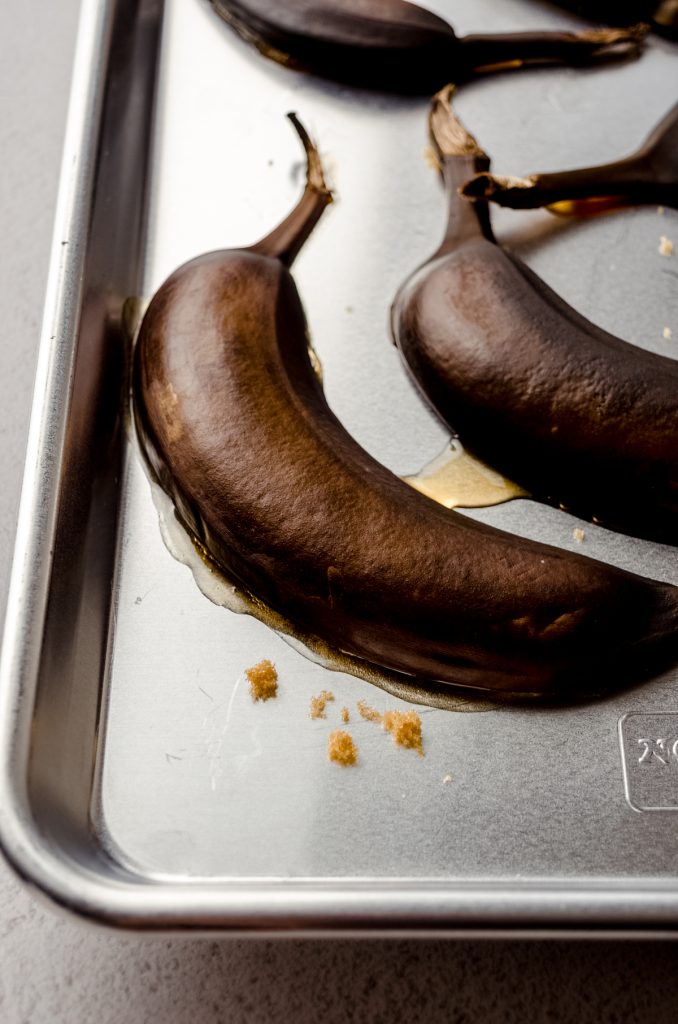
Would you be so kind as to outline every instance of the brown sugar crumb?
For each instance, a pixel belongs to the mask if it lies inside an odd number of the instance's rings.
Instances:
[[[367,721],[378,722],[382,720],[381,714],[373,708],[369,706],[365,700],[359,700],[357,703],[357,709],[362,718]]]
[[[419,715],[415,710],[405,712],[393,711],[386,711],[383,716],[383,728],[390,732],[396,744],[408,749],[415,749],[420,756],[424,756],[422,741],[421,722]]]
[[[579,542],[583,542],[585,538],[585,531],[580,528],[573,528],[573,537],[575,541]]]
[[[342,707],[341,714],[342,722],[347,723],[349,722],[349,711],[348,707]]]
[[[330,691],[323,690],[320,694],[311,698],[310,707],[310,718],[315,719],[326,718],[325,709],[328,702],[334,701],[334,694]]]
[[[674,250],[674,246],[672,241],[667,237],[662,235],[660,238],[659,248],[659,252],[661,255],[669,257],[673,255]]]
[[[350,734],[342,730],[335,730],[328,736],[328,760],[344,766],[352,766],[356,765],[358,758],[358,752],[356,747]]]
[[[270,660],[265,659],[254,666],[245,670],[245,674],[250,684],[250,690],[253,701],[265,701],[276,697],[278,676],[276,668]]]

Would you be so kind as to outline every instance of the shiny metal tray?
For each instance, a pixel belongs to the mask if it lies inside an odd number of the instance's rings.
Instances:
[[[0,686],[0,841],[16,871],[55,901],[93,920],[139,929],[341,933],[654,933],[675,931],[678,913],[678,670],[630,691],[571,708],[515,708],[478,713],[423,710],[425,758],[396,748],[379,728],[354,714],[358,698],[383,709],[399,703],[361,679],[331,672],[303,656],[260,622],[212,605],[166,548],[126,411],[130,326],[143,301],[180,262],[209,249],[249,244],[265,233],[295,201],[302,174],[299,146],[282,115],[295,108],[319,139],[339,196],[299,260],[296,272],[333,409],[362,445],[399,474],[413,473],[443,447],[447,434],[421,403],[387,338],[387,308],[398,283],[438,243],[444,197],[424,155],[426,102],[353,92],[277,68],[244,47],[201,0],[84,0]],[[502,171],[519,172],[598,162],[633,148],[675,99],[678,57],[669,44],[654,38],[641,61],[593,72],[551,71],[491,78],[461,90],[457,109]],[[496,232],[572,303],[613,332],[667,354],[678,342],[677,260],[658,255],[660,235],[678,238],[677,214],[644,208],[571,225],[544,214],[496,213]],[[439,0],[433,5],[463,31],[573,24],[567,16],[527,0]],[[582,550],[625,567],[678,584],[676,551],[586,526]],[[576,520],[554,509],[518,501],[474,514],[491,523],[573,549]],[[341,705],[349,706],[361,764],[348,772],[327,762],[324,747]],[[242,681],[243,669],[265,656],[277,662],[280,699],[254,706]],[[326,687],[338,696],[325,722],[308,719],[309,698]]]

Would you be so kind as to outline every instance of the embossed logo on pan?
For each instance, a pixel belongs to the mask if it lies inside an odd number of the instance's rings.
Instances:
[[[628,713],[619,720],[619,733],[626,800],[632,809],[639,812],[658,811],[678,811],[678,712]]]

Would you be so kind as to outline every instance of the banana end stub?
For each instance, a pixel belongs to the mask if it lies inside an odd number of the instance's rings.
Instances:
[[[491,200],[502,205],[505,199],[514,197],[516,193],[523,193],[535,186],[535,177],[501,176],[483,172],[472,178],[460,188],[459,193],[465,198],[475,200]],[[513,205],[513,202],[509,202],[505,205]]]
[[[433,97],[429,115],[429,131],[431,142],[438,157],[441,161],[446,157],[464,156],[477,157],[487,161],[487,156],[475,138],[464,126],[452,108],[452,100],[456,90],[454,84],[448,84]]]

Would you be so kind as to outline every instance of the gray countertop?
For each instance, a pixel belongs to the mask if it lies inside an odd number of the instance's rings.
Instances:
[[[5,1024],[90,1021],[164,1022],[269,1021],[474,1021],[643,1021],[659,1017],[669,1021],[678,1002],[678,949],[674,943],[418,941],[334,941],[190,940],[112,934],[93,929],[37,902],[0,866],[0,1018]],[[0,3],[0,144],[4,159],[0,179],[0,299],[5,340],[0,347],[0,378],[3,400],[0,410],[0,513],[0,620],[4,613],[28,422],[79,0],[61,0],[56,4],[25,0],[23,4]]]

